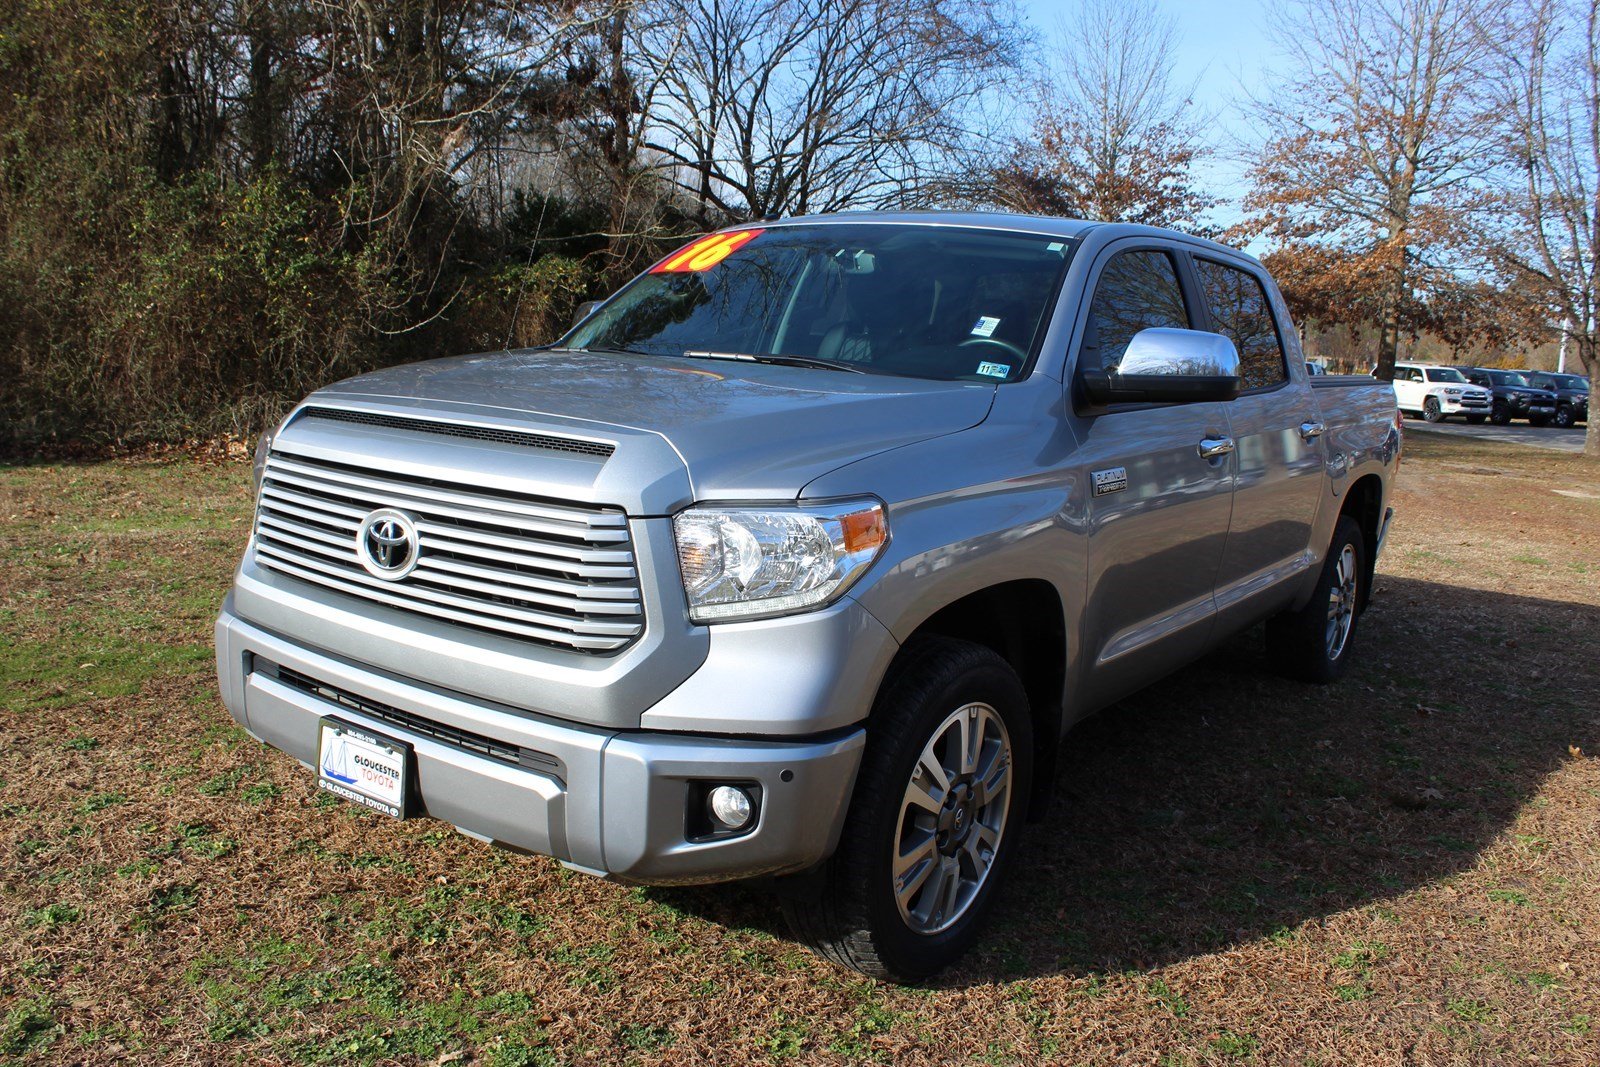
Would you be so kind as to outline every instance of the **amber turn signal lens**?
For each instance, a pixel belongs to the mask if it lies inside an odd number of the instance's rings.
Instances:
[[[879,506],[874,506],[866,510],[845,515],[840,518],[845,547],[850,552],[874,551],[883,545],[887,535],[883,509]]]

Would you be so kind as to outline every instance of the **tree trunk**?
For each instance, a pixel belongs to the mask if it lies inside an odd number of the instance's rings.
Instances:
[[[245,135],[252,166],[258,172],[265,169],[272,161],[275,147],[274,70],[274,42],[269,14],[265,1],[251,5],[246,21],[249,57],[248,86],[245,102]]]
[[[1593,402],[1597,389],[1600,389],[1600,337],[1590,334],[1578,338],[1577,350],[1581,364],[1587,372],[1590,386],[1590,407],[1584,445],[1584,455],[1600,460],[1600,427],[1597,423],[1593,407]]]
[[[1395,264],[1386,271],[1389,277],[1384,296],[1374,373],[1376,379],[1393,381],[1401,324],[1402,304],[1405,299],[1407,284],[1407,270],[1405,244],[1407,234],[1391,230],[1390,244],[1400,243],[1400,248]]]
[[[611,126],[609,141],[605,147],[604,156],[612,187],[610,194],[608,252],[611,264],[627,262],[626,236],[631,198],[631,184],[634,174],[633,129],[632,125],[634,92],[626,61],[627,27],[627,7],[618,6],[605,30],[604,44],[609,65],[606,104]]]

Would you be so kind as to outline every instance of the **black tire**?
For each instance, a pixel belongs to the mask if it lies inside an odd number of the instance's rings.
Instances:
[[[1508,425],[1512,420],[1510,409],[1501,401],[1495,400],[1492,405],[1490,416],[1490,421],[1496,425]]]
[[[1466,422],[1473,425],[1480,425],[1485,422],[1486,416],[1481,414],[1465,415]]]
[[[1019,679],[1004,659],[986,647],[947,637],[917,638],[902,651],[880,693],[868,726],[866,747],[838,850],[822,867],[781,887],[783,910],[796,937],[831,962],[883,980],[917,982],[946,967],[968,950],[978,937],[1017,848],[1031,783],[1033,741],[1028,699]],[[956,921],[938,932],[921,933],[902,915],[893,886],[892,854],[899,851],[903,826],[909,826],[905,798],[923,752],[952,713],[974,704],[985,704],[997,714],[1010,741],[1011,760],[1002,827],[987,871]],[[946,796],[961,788],[954,778]],[[928,863],[942,863],[934,851]],[[971,811],[975,816],[982,811],[973,801]],[[932,874],[921,885],[933,888]]]
[[[1338,680],[1347,669],[1358,626],[1360,610],[1367,593],[1369,551],[1360,526],[1349,516],[1340,516],[1316,586],[1307,604],[1298,611],[1282,613],[1268,621],[1266,632],[1269,657],[1276,669],[1296,680],[1324,684]],[[1348,627],[1342,627],[1342,638],[1335,647],[1332,638],[1334,588],[1343,588],[1340,612],[1348,611]],[[1347,587],[1339,580],[1341,559],[1353,569],[1353,583]],[[1347,546],[1351,551],[1351,558],[1344,557]]]
[[[1435,397],[1430,396],[1425,399],[1423,417],[1428,423],[1437,423],[1445,420],[1445,416],[1441,409],[1439,400]]]
[[[1531,416],[1527,419],[1530,425],[1536,427],[1544,427],[1550,424],[1550,418],[1546,416]]]
[[[1574,410],[1570,407],[1563,407],[1557,409],[1554,419],[1554,424],[1560,428],[1571,428],[1576,422]]]

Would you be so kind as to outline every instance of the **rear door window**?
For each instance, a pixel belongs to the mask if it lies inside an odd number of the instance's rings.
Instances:
[[[1196,258],[1194,262],[1214,330],[1232,339],[1239,354],[1241,390],[1249,390],[1278,386],[1288,381],[1287,363],[1264,285],[1253,273],[1211,260]]]

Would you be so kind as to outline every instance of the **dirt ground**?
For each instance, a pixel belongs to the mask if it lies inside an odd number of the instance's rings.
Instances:
[[[1273,677],[1254,631],[1072,734],[1053,812],[1030,828],[1026,860],[981,951],[926,988],[887,987],[829,967],[788,940],[773,904],[752,889],[639,891],[568,873],[553,862],[498,853],[429,821],[392,822],[317,793],[303,769],[235,729],[215,697],[209,627],[250,521],[247,466],[191,460],[0,466],[0,1059],[106,1063],[685,1063],[1574,1064],[1600,1064],[1600,481],[1600,466],[1580,457],[1418,434],[1408,439],[1393,529],[1350,677],[1324,690]]]

